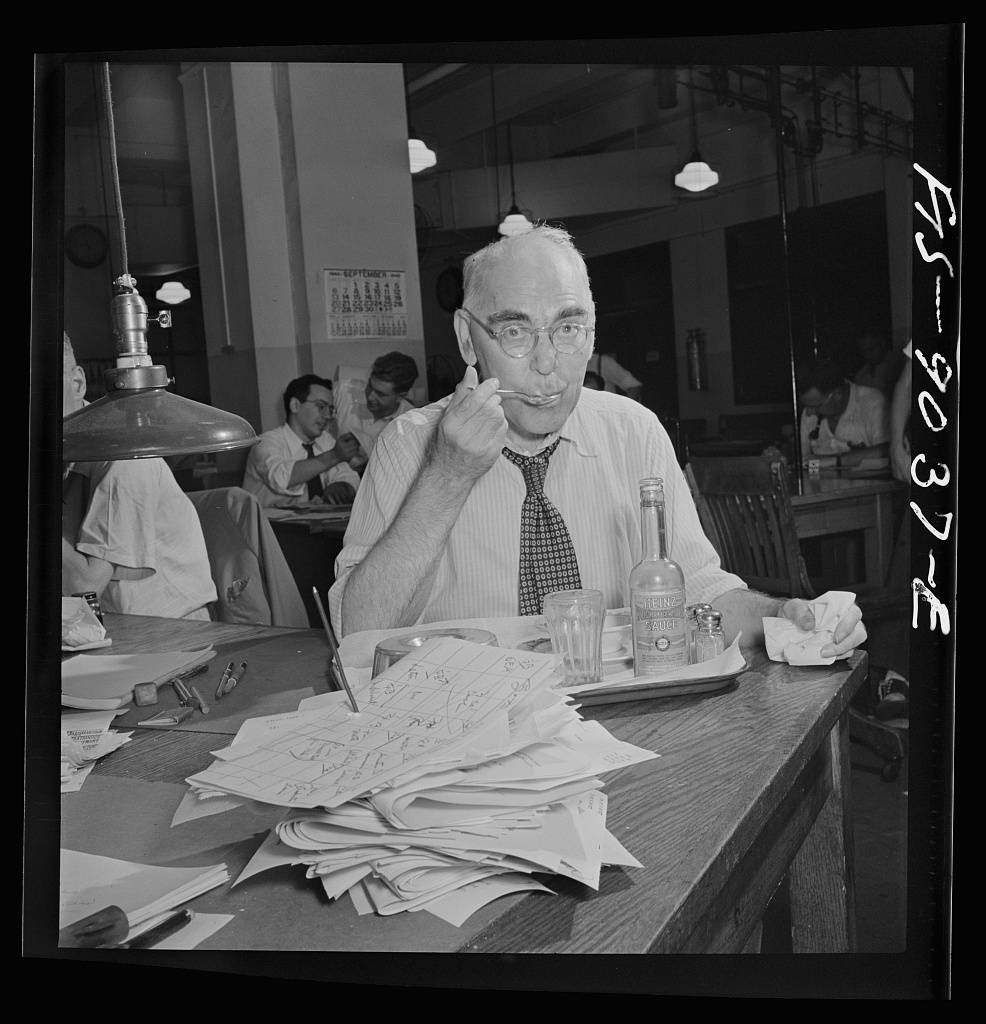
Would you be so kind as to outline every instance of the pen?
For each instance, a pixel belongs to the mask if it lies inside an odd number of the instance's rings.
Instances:
[[[122,944],[119,948],[132,949],[150,948],[171,935],[190,922],[193,916],[189,910],[185,909],[175,913],[157,925],[128,942]]]
[[[171,684],[181,704],[185,706],[189,705],[191,701],[191,696],[186,686],[178,677],[171,680]]]
[[[227,694],[232,691],[242,678],[247,668],[247,664],[244,660],[240,665],[238,670],[227,679],[222,691],[223,695]]]
[[[210,711],[210,707],[202,697],[200,693],[194,685],[189,687],[192,695],[198,703],[200,711],[204,714],[208,714]]]
[[[230,675],[233,671],[234,667],[234,662],[230,660],[224,671],[215,693],[215,697],[217,700],[221,698],[225,690],[225,687]]]
[[[359,714],[359,709],[356,701],[345,674],[340,656],[318,592],[317,588],[313,586],[312,589],[317,606],[330,647],[335,668],[348,696],[354,712]]]

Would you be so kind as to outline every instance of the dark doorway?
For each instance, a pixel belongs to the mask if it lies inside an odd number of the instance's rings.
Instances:
[[[611,355],[643,385],[642,402],[665,420],[678,418],[678,404],[674,324],[669,243],[665,241],[632,249],[590,258],[587,262],[596,310],[596,352]]]

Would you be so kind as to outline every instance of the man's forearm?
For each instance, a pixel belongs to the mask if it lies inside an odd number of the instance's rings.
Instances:
[[[101,594],[112,577],[113,567],[111,563],[102,559],[79,552],[63,538],[62,543],[62,595],[90,592]]]
[[[288,486],[293,487],[306,482],[344,461],[336,454],[334,448],[315,456],[295,462],[288,481]]]
[[[787,599],[769,596],[756,591],[745,589],[736,589],[725,593],[713,602],[714,607],[723,614],[722,624],[727,644],[731,643],[737,634],[742,631],[741,648],[762,646],[764,641],[762,618],[779,616],[781,607]]]
[[[359,630],[391,628],[412,624],[427,593],[447,538],[475,481],[447,475],[434,463],[426,463],[393,522],[360,564],[354,568],[346,584],[342,602],[342,635]]]

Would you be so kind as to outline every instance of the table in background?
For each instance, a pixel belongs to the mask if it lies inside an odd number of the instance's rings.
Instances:
[[[858,532],[863,536],[865,567],[863,580],[850,579],[851,572],[846,572],[839,584],[839,589],[852,589],[862,586],[870,590],[878,590],[886,585],[898,526],[907,489],[906,485],[892,478],[881,476],[864,477],[843,472],[822,470],[816,475],[805,473],[803,477],[803,493],[797,494],[796,483],[792,485],[791,499],[796,531],[799,540]]]
[[[762,914],[775,893],[787,894],[793,950],[835,952],[854,948],[854,912],[846,708],[866,669],[865,654],[859,653],[830,667],[792,668],[756,654],[735,688],[718,694],[612,704],[583,710],[619,738],[660,753],[659,758],[604,775],[608,829],[642,862],[643,868],[603,868],[598,892],[556,875],[546,879],[557,894],[521,894],[494,901],[456,928],[425,912],[358,916],[347,895],[329,904],[317,881],[306,879],[302,866],[265,871],[231,890],[228,884],[191,902],[192,910],[236,915],[199,949],[628,953],[737,952],[755,949]],[[242,809],[168,828],[172,814],[185,791],[184,779],[212,763],[212,751],[230,743],[231,735],[209,732],[208,717],[197,716],[196,731],[135,730],[132,741],[100,761],[80,792],[62,796],[63,844],[72,848],[147,863],[207,864],[225,861],[234,880],[282,809],[270,808],[265,819],[250,818]],[[314,644],[313,631],[106,615],[114,653],[187,648],[208,640],[219,647],[217,662],[235,658],[240,648],[272,638],[271,643]],[[298,685],[294,673],[285,672],[284,690]]]
[[[333,506],[327,506],[324,512],[309,511],[284,513],[279,510],[265,509],[265,513],[277,537],[308,613],[310,626],[321,627],[321,621],[312,593],[313,585],[324,596],[334,581],[334,562],[341,550],[343,539],[349,520],[349,507],[343,515]]]

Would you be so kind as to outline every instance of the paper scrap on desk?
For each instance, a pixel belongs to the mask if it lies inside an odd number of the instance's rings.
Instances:
[[[131,733],[109,732],[109,726],[116,714],[112,711],[96,711],[61,716],[61,793],[78,792],[98,760],[131,740]]]
[[[61,642],[62,650],[77,650],[108,646],[111,642],[106,636],[105,629],[86,600],[81,597],[61,597]]]
[[[806,631],[785,617],[763,617],[763,623],[766,653],[771,660],[799,666],[830,665],[837,659],[833,657],[822,658],[820,650],[832,642],[832,638],[839,621],[855,601],[856,595],[851,592],[829,591],[808,603],[815,617],[815,629]],[[847,658],[851,652],[846,652],[839,658]]]
[[[195,912],[188,923],[176,932],[157,943],[151,948],[155,950],[190,950],[195,948],[234,919],[235,915],[227,914],[212,914]]]

